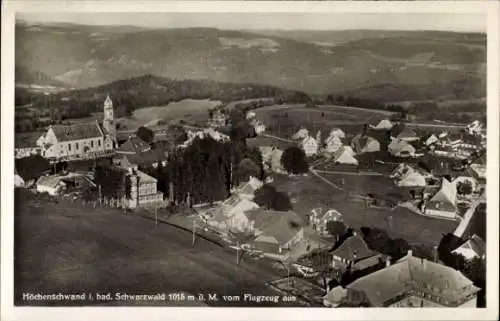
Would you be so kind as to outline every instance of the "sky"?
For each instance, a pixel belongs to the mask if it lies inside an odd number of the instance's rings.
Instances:
[[[16,15],[18,19],[32,23],[74,23],[88,25],[128,25],[158,29],[170,28],[206,27],[222,29],[270,29],[293,30],[338,30],[361,29],[396,30],[430,30],[468,32],[486,32],[486,15],[479,14],[455,13],[132,13],[128,12],[120,13],[66,13],[25,13]]]

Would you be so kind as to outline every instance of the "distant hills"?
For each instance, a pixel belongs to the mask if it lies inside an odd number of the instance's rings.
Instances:
[[[153,30],[130,27],[101,27],[66,24],[50,25],[31,25],[17,24],[16,29],[16,82],[41,82],[47,84],[64,84],[69,87],[82,88],[93,87],[119,80],[150,74],[173,79],[204,79],[227,83],[255,83],[302,91],[315,95],[337,94],[359,92],[365,98],[382,97],[384,101],[401,101],[408,97],[415,100],[480,98],[485,96],[486,68],[486,36],[481,34],[468,34],[437,32],[349,31],[232,31],[202,28]]]

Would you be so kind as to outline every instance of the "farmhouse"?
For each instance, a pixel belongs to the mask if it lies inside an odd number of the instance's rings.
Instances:
[[[197,132],[190,131],[189,130],[187,134],[188,138],[182,145],[178,145],[182,148],[185,148],[189,146],[196,139],[212,138],[213,139],[217,141],[224,142],[228,141],[230,140],[229,136],[228,136],[217,131],[212,128],[208,128],[201,131],[195,131]]]
[[[343,220],[342,216],[337,210],[331,209],[326,211],[320,207],[311,210],[310,224],[311,224],[313,229],[323,235],[328,234],[327,227],[327,223],[331,221],[337,221],[342,222]]]
[[[281,163],[281,159],[283,152],[280,148],[265,146],[260,146],[259,149],[261,153],[263,160],[264,169],[272,171],[278,173],[284,173],[285,171],[283,166]]]
[[[332,136],[330,135],[325,141],[325,147],[324,151],[327,153],[334,153],[343,146],[343,144],[340,137],[336,135]]]
[[[419,139],[419,137],[411,128],[407,126],[403,123],[402,123],[395,125],[391,130],[391,137],[397,139],[405,141],[415,141]]]
[[[458,254],[464,256],[466,260],[471,260],[477,258],[485,259],[486,253],[486,244],[478,235],[474,235],[471,237],[458,247],[451,252],[454,254]]]
[[[135,154],[118,154],[113,157],[114,164],[123,168],[126,169],[137,167],[150,167],[157,168],[160,163],[163,167],[167,165],[167,159],[168,155],[166,151],[160,148],[149,150]]]
[[[65,125],[58,125],[50,126],[46,132],[37,141],[37,146],[42,147],[42,154],[45,158],[56,159],[86,159],[104,155],[112,151],[116,144],[116,130],[113,117],[113,106],[109,95],[104,104],[104,118],[102,128],[97,121],[85,124]]]
[[[248,231],[256,237],[248,244],[253,248],[266,254],[277,258],[281,258],[299,242],[304,238],[304,231],[302,225],[302,221],[298,215],[291,211],[286,212],[270,211],[259,209],[250,211],[245,213],[249,221]]]
[[[419,172],[415,170],[411,167],[407,166],[402,172],[401,174],[395,182],[395,185],[399,187],[424,187],[427,185],[426,181],[426,177]]]
[[[374,152],[380,151],[380,144],[375,138],[361,134],[357,134],[352,140],[351,142],[351,146],[355,153],[358,154]]]
[[[309,137],[309,131],[307,129],[303,128],[299,129],[292,137],[293,140],[302,140],[308,137]]]
[[[37,192],[42,193],[46,192],[47,193],[53,196],[57,196],[66,186],[66,184],[61,180],[59,176],[52,175],[50,176],[44,176],[40,177],[36,183],[36,188]]]
[[[371,307],[467,307],[476,308],[477,293],[481,290],[474,286],[472,281],[467,278],[460,272],[450,267],[413,256],[411,249],[407,255],[394,264],[356,280],[347,286],[346,301],[353,305],[365,304]]]
[[[317,154],[319,146],[318,142],[315,138],[308,136],[301,142],[301,146],[307,156],[309,157],[314,155]]]
[[[259,120],[253,119],[250,123],[253,127],[256,135],[260,135],[261,133],[265,132],[266,128],[265,124],[261,121]]]
[[[121,157],[121,155],[133,155],[143,153],[149,151],[151,148],[149,144],[140,138],[138,137],[131,137],[124,143],[115,150],[115,153]]]
[[[457,198],[457,192],[455,184],[451,183],[443,177],[440,188],[434,196],[425,204],[425,214],[435,216],[447,218],[455,218],[456,216],[457,208],[456,204]]]
[[[340,164],[357,166],[359,164],[357,159],[353,156],[353,152],[352,149],[348,146],[343,146],[337,150],[333,155],[332,159],[335,164]]]
[[[338,128],[333,128],[330,132],[328,137],[337,137],[341,139],[345,138],[346,136],[346,135],[342,129]]]
[[[397,157],[409,157],[415,155],[416,151],[415,147],[408,143],[404,140],[398,139],[392,139],[390,144],[388,146],[388,152],[393,155]]]
[[[431,134],[425,141],[425,145],[428,146],[430,146],[436,144],[440,141],[436,135],[435,134]]]
[[[211,112],[211,116],[209,122],[209,126],[213,128],[219,128],[225,126],[228,118],[228,116],[219,109],[218,108],[212,111]]]
[[[361,236],[354,232],[354,234],[348,238],[336,249],[332,253],[333,256],[332,267],[337,270],[341,271],[341,273],[348,271],[363,270],[376,265],[380,263],[379,258],[379,254],[371,250]]]
[[[390,121],[387,119],[382,119],[376,126],[372,126],[370,127],[376,130],[389,130],[394,126],[391,121]]]

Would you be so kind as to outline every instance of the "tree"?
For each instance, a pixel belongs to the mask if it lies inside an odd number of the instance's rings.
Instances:
[[[240,141],[244,142],[246,138],[250,138],[250,137],[254,136],[254,130],[252,126],[246,121],[242,120],[244,121],[241,121],[231,128],[230,135],[231,140],[236,141]]]
[[[284,150],[281,159],[281,163],[287,172],[295,174],[307,173],[308,169],[308,164],[306,158],[305,152],[300,148],[296,146],[291,146]]]
[[[329,282],[328,278],[332,277],[333,269],[331,263],[333,258],[331,254],[326,250],[316,250],[310,254],[311,261],[313,270],[317,272],[319,277],[322,279],[323,287],[326,289]]]
[[[148,128],[142,126],[137,130],[136,134],[138,137],[149,144],[150,144],[153,142],[154,136],[154,132]]]
[[[283,193],[276,190],[275,187],[269,184],[265,184],[255,192],[254,202],[260,206],[268,209],[272,209],[278,211],[287,211],[292,209],[292,205],[290,200],[287,195]]]
[[[339,221],[328,221],[326,225],[326,230],[327,228],[328,233],[336,238],[336,240],[340,239],[346,232],[347,227],[346,227],[344,223]]]
[[[23,180],[27,182],[33,179],[36,179],[51,169],[50,163],[43,157],[39,155],[35,155],[25,158],[18,159],[15,161],[15,165],[18,175],[23,178]]]
[[[248,158],[244,158],[239,164],[237,169],[236,174],[238,177],[238,181],[248,181],[250,177],[260,178],[262,174],[261,173],[261,167],[255,163],[255,162]]]

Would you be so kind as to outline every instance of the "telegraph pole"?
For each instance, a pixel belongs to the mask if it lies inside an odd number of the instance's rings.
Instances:
[[[238,266],[239,264],[239,241],[237,242],[236,251],[236,262]]]
[[[157,204],[155,204],[155,226],[159,225],[158,224],[158,219],[157,208]]]
[[[194,246],[195,240],[195,221],[193,218],[192,233],[192,246]]]

